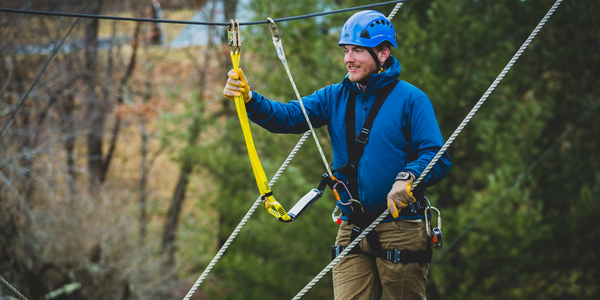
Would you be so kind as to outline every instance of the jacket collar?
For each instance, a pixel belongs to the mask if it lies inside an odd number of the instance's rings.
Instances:
[[[390,59],[392,60],[391,66],[384,72],[370,75],[367,85],[365,89],[364,93],[375,93],[380,89],[393,81],[398,78],[401,72],[401,66],[398,60],[394,57],[390,55]],[[347,75],[343,80],[342,84],[352,91],[359,93],[363,93],[363,91],[354,83],[350,82]]]

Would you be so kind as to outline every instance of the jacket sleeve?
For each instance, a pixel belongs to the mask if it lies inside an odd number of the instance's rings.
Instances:
[[[246,105],[247,112],[250,120],[271,132],[276,133],[302,133],[310,129],[309,128],[298,100],[293,100],[286,103],[282,103],[266,99],[265,97],[253,91],[252,98]],[[321,89],[309,96],[303,97],[302,100],[312,125],[317,128],[327,124],[327,110],[326,106],[329,93],[325,89]]]
[[[418,178],[430,162],[444,145],[444,141],[436,119],[434,110],[430,100],[427,96],[422,95],[409,102],[405,110],[405,114],[408,121],[407,125],[412,149],[412,155],[413,160],[408,162],[404,170],[414,173]],[[417,188],[423,188],[434,185],[440,181],[447,175],[452,164],[447,150],[429,172]]]

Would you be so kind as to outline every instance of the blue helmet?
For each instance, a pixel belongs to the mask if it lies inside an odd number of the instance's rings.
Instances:
[[[356,13],[347,20],[342,29],[338,45],[352,45],[361,46],[369,48],[375,47],[385,41],[390,42],[397,49],[396,33],[391,21],[388,20],[386,16],[379,12],[372,10],[366,10]]]

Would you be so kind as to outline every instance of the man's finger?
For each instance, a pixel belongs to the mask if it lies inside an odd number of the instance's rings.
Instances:
[[[236,73],[233,69],[228,72],[228,76],[233,79],[238,80],[240,78],[238,73]]]
[[[387,205],[388,203],[388,208],[390,212],[391,213],[393,218],[397,218],[399,215],[399,211],[396,206],[393,200],[389,199],[388,198]]]

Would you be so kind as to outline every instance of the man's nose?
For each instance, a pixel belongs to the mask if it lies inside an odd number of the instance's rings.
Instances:
[[[353,62],[355,59],[354,55],[351,54],[353,53],[347,53],[344,58],[344,62],[346,63]]]

